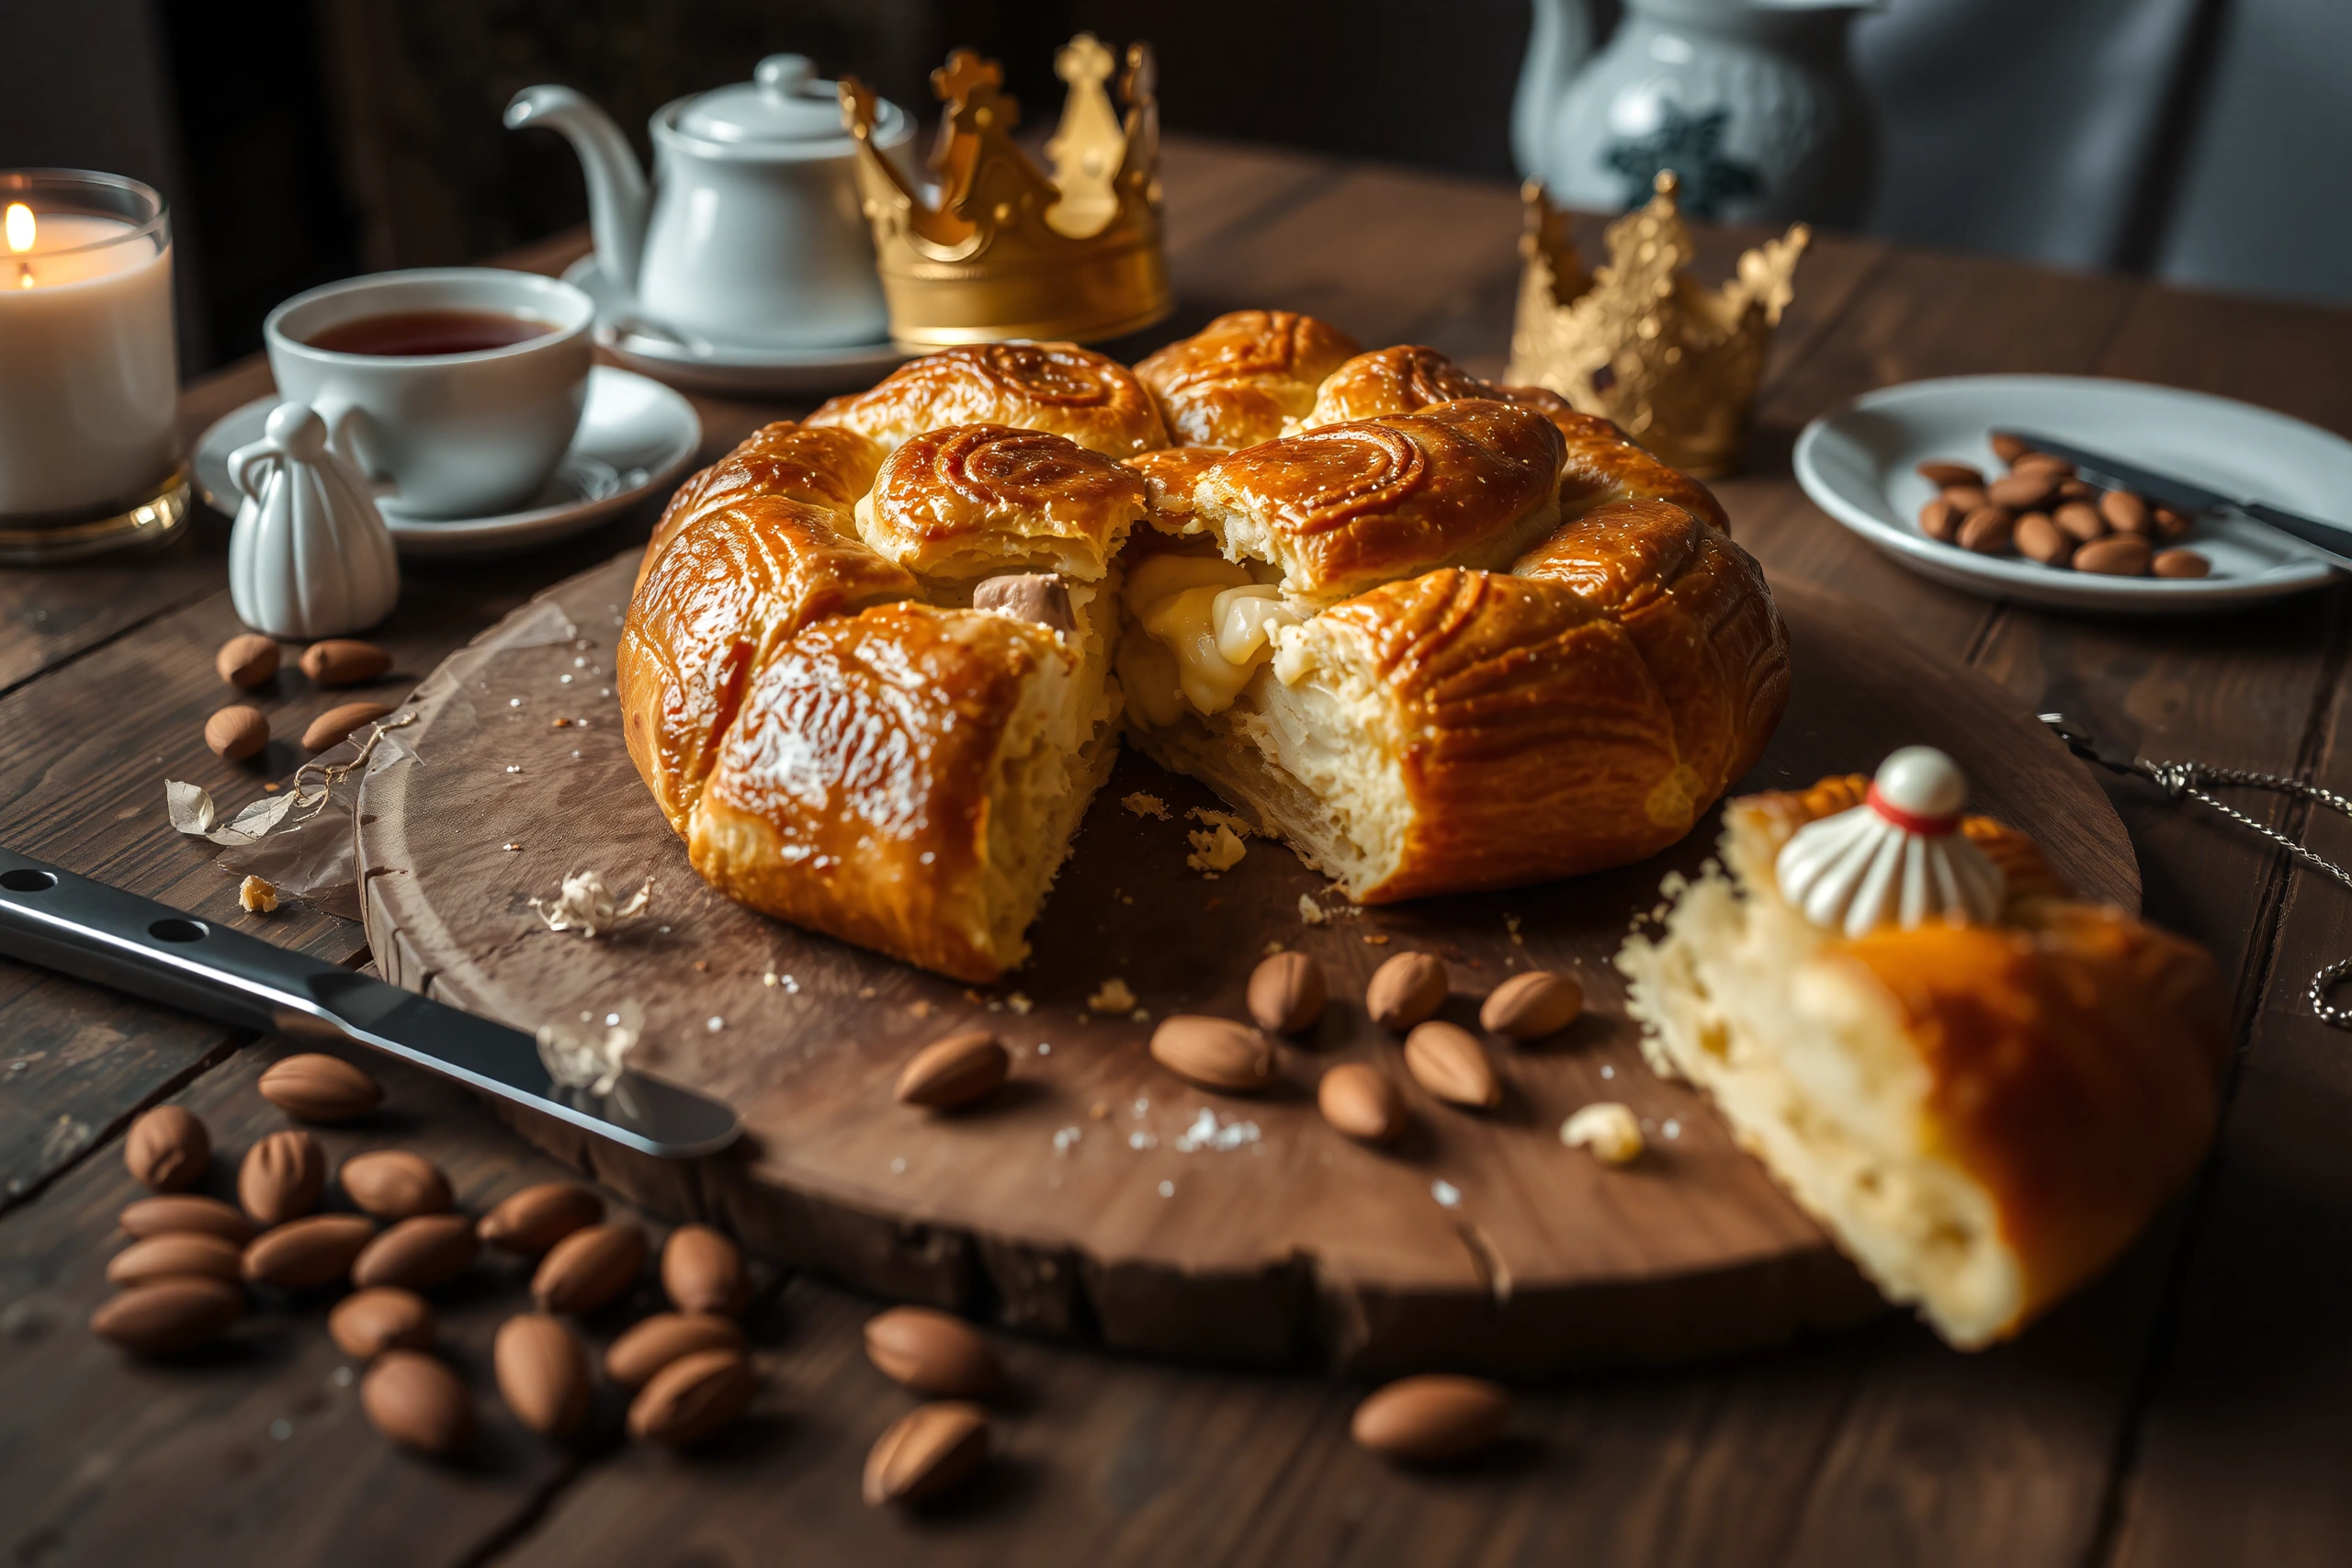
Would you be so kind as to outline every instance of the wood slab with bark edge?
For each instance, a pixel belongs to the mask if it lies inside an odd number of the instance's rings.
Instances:
[[[1216,804],[1204,788],[1128,756],[1091,813],[1019,973],[982,992],[763,918],[703,886],[628,761],[610,685],[611,650],[637,562],[632,553],[559,585],[455,656],[418,693],[419,721],[401,734],[420,757],[368,781],[358,829],[369,941],[388,978],[521,1027],[633,998],[649,1020],[636,1066],[729,1100],[749,1134],[728,1156],[665,1166],[526,1116],[530,1135],[666,1213],[708,1217],[766,1255],[826,1270],[860,1287],[1118,1348],[1243,1362],[1318,1360],[1360,1372],[1448,1364],[1529,1375],[1579,1365],[1710,1355],[1870,1315],[1878,1299],[1692,1092],[1645,1069],[1609,959],[1668,870],[1693,871],[1714,844],[1714,819],[1652,863],[1566,883],[1351,912],[1290,853],[1264,840],[1222,878],[1186,870],[1186,809]],[[2029,714],[1981,676],[1916,651],[1867,613],[1813,590],[1781,586],[1797,668],[1791,710],[1747,789],[1869,768],[1897,744],[1931,740],[1961,759],[1983,810],[2030,828],[2075,886],[2136,909],[2134,857],[2106,796]],[[1552,1043],[1489,1045],[1507,1089],[1502,1108],[1483,1116],[1440,1106],[1405,1078],[1398,1044],[1363,1016],[1362,986],[1380,961],[1416,946],[1446,957],[1455,987],[1443,1015],[1473,1027],[1478,996],[1530,964],[1578,973],[1591,999],[1587,1017]],[[1311,1038],[1284,1047],[1274,1091],[1248,1100],[1191,1089],[1148,1059],[1148,1020],[1091,1011],[1087,998],[1117,976],[1149,1011],[1239,1015],[1246,976],[1273,941],[1312,953],[1326,966],[1334,1003]],[[946,1118],[896,1104],[890,1082],[920,1044],[974,1025],[999,1031],[1016,1054],[1012,1079],[989,1103]],[[1416,1126],[1393,1154],[1356,1146],[1321,1122],[1311,1092],[1323,1067],[1369,1059],[1404,1086]],[[598,941],[546,931],[526,901],[591,868],[621,892],[653,879],[651,917]],[[1600,1099],[1624,1100],[1647,1121],[1653,1152],[1627,1170],[1606,1169],[1555,1135],[1569,1111]],[[1136,790],[1159,796],[1172,819],[1142,817],[1122,804]],[[1321,926],[1301,921],[1302,894],[1333,911]]]

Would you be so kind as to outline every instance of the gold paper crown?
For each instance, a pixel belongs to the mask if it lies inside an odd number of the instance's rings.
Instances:
[[[1148,44],[1130,45],[1119,87],[1127,107],[1123,124],[1104,89],[1116,58],[1090,34],[1080,33],[1057,55],[1056,69],[1069,89],[1059,128],[1046,148],[1055,172],[1049,180],[1012,141],[1018,105],[1003,92],[1001,66],[960,48],[931,79],[945,108],[931,162],[939,199],[932,206],[872,144],[875,97],[859,81],[845,76],[840,87],[844,123],[854,138],[864,211],[871,225],[894,343],[910,352],[1020,338],[1097,341],[1126,334],[1161,320],[1172,310],[1161,230],[1154,67]]]
[[[1804,223],[1740,257],[1736,277],[1716,292],[1701,288],[1685,271],[1694,249],[1676,207],[1677,177],[1668,170],[1657,175],[1652,201],[1610,225],[1604,235],[1612,264],[1584,275],[1564,221],[1533,178],[1522,186],[1527,223],[1521,243],[1523,264],[1507,382],[1547,387],[1585,412],[1605,415],[1662,459],[1700,478],[1731,472],[1740,461],[1770,333],[1792,295],[1792,277],[1811,233]]]

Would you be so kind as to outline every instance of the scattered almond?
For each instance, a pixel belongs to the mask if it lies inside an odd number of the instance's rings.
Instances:
[[[708,1226],[686,1224],[673,1231],[663,1245],[659,1270],[666,1296],[683,1313],[738,1316],[749,1303],[750,1290],[741,1252],[731,1239]]]
[[[1946,488],[1941,493],[1941,498],[1951,505],[1956,513],[1962,515],[1989,504],[1986,488],[1980,485],[1962,485]]]
[[[1982,486],[1984,481],[1983,473],[1972,465],[1933,459],[1920,462],[1916,470],[1920,476],[1939,488],[1957,486]]]
[[[263,1233],[245,1247],[243,1257],[243,1276],[249,1280],[291,1291],[320,1288],[343,1280],[356,1258],[377,1235],[375,1224],[359,1215],[318,1214],[288,1222]]]
[[[2060,480],[2057,491],[2058,499],[2064,502],[2092,501],[2098,493],[2096,488],[2081,479],[2069,475]]]
[[[564,1437],[578,1429],[587,1416],[592,1391],[590,1367],[585,1351],[571,1329],[558,1318],[537,1314],[522,1314],[509,1318],[497,1331],[493,1349],[494,1371],[502,1397],[524,1427],[547,1437]]]
[[[316,1207],[324,1185],[326,1169],[323,1153],[316,1139],[305,1131],[287,1130],[266,1135],[249,1149],[240,1168],[238,1181],[239,1201],[246,1213],[266,1230],[310,1213]]]
[[[1500,1086],[1482,1045],[1465,1029],[1439,1020],[1420,1023],[1410,1032],[1405,1044],[1405,1063],[1413,1078],[1437,1099],[1465,1107],[1491,1108],[1500,1103]]]
[[[451,1207],[453,1199],[448,1180],[435,1165],[407,1150],[384,1149],[357,1154],[345,1161],[337,1173],[338,1183],[356,1207],[379,1220],[390,1222],[444,1213]]]
[[[1003,1382],[1001,1364],[986,1340],[960,1318],[932,1309],[904,1305],[877,1314],[865,1325],[864,1338],[869,1359],[886,1376],[917,1392],[936,1396],[976,1398],[994,1393]]]
[[[2104,536],[2109,531],[2107,524],[2096,506],[2082,501],[2070,501],[2057,507],[2052,516],[2056,526],[2077,543],[2086,543]]]
[[[300,657],[300,669],[315,683],[322,686],[342,686],[371,680],[391,669],[392,658],[386,650],[367,642],[351,639],[328,639],[311,644]]]
[[[281,654],[276,639],[263,634],[248,632],[227,640],[216,654],[216,671],[224,682],[241,689],[253,689],[268,681],[277,671]]]
[[[649,1246],[644,1232],[633,1223],[592,1224],[574,1231],[556,1243],[543,1258],[532,1280],[532,1294],[542,1311],[570,1314],[586,1313],[615,1300],[631,1288],[642,1269]]]
[[[1401,1136],[1408,1122],[1402,1097],[1386,1075],[1363,1063],[1343,1063],[1332,1067],[1322,1076],[1317,1087],[1317,1106],[1326,1120],[1341,1134],[1368,1143],[1387,1144]]]
[[[1434,1015],[1445,999],[1449,983],[1443,962],[1426,952],[1402,952],[1387,960],[1373,975],[1366,990],[1366,1009],[1373,1020],[1384,1028],[1401,1033]]]
[[[290,1116],[305,1122],[330,1123],[352,1120],[375,1109],[383,1100],[380,1085],[363,1070],[335,1056],[315,1052],[281,1058],[264,1072],[256,1085],[262,1096]]]
[[[1972,511],[1962,520],[1954,540],[1961,547],[1976,553],[1996,554],[2007,550],[2012,542],[2013,524],[2011,513],[2001,506],[1989,504]]]
[[[321,715],[311,722],[301,736],[301,743],[305,750],[314,753],[324,750],[343,741],[358,727],[381,718],[393,711],[390,705],[371,702],[356,702],[339,705]]]
[[[1263,1089],[1274,1079],[1275,1051],[1256,1030],[1233,1021],[1204,1015],[1178,1014],[1163,1020],[1154,1031],[1149,1043],[1150,1056],[1179,1076],[1203,1088],[1232,1093],[1249,1093]]]
[[[742,1329],[732,1320],[705,1314],[663,1313],[646,1317],[619,1336],[608,1348],[605,1362],[606,1374],[616,1385],[628,1390],[638,1388],[666,1366],[686,1355],[710,1349],[743,1350],[747,1343]]]
[[[394,1442],[428,1454],[449,1454],[470,1445],[475,1434],[475,1416],[469,1394],[455,1372],[435,1357],[415,1349],[393,1348],[379,1354],[361,1381],[361,1404],[373,1425]]]
[[[1327,987],[1321,964],[1306,953],[1288,951],[1266,956],[1254,969],[1247,987],[1247,1008],[1257,1026],[1269,1032],[1296,1035],[1313,1027],[1320,1017],[1327,1001]]]
[[[2053,483],[2075,474],[2075,465],[2052,454],[2030,451],[2022,454],[2011,462],[2012,472],[2030,474],[2047,474]]]
[[[2152,551],[2148,540],[2131,535],[2116,533],[2082,546],[2073,557],[2073,565],[2078,570],[2100,574],[2135,577],[2145,574],[2151,562]]]
[[[334,1344],[347,1355],[364,1362],[391,1348],[429,1349],[435,1335],[432,1309],[417,1292],[400,1287],[379,1286],[356,1292],[336,1303],[328,1317],[328,1330]]]
[[[2104,519],[2117,533],[2147,537],[2154,533],[2154,524],[2147,502],[2136,493],[2121,490],[2111,490],[2099,498],[2098,508]]]
[[[922,1049],[906,1064],[894,1088],[894,1096],[899,1102],[936,1109],[949,1109],[970,1104],[994,1092],[1005,1080],[1009,1068],[1010,1055],[999,1037],[983,1030],[951,1034]]]
[[[737,1417],[748,1406],[757,1386],[750,1357],[736,1349],[712,1348],[684,1355],[655,1372],[632,1401],[626,1423],[632,1438],[684,1448],[704,1440]]]
[[[511,1195],[484,1215],[476,1230],[482,1242],[526,1256],[540,1256],[567,1235],[601,1221],[605,1212],[604,1199],[592,1189],[576,1182],[557,1182],[533,1186]]]
[[[158,1235],[140,1240],[110,1258],[105,1272],[109,1282],[121,1286],[134,1286],[181,1276],[201,1276],[234,1282],[242,1279],[241,1247],[224,1238],[192,1231]]]
[[[239,705],[220,709],[210,716],[203,728],[206,745],[225,760],[237,761],[248,758],[262,750],[271,738],[267,717],[253,706]]]
[[[2017,511],[2041,508],[2053,498],[2058,481],[2055,475],[2038,468],[2020,468],[1985,486],[1988,503]]]
[[[986,1460],[989,1443],[989,1417],[979,1406],[966,1402],[945,1401],[924,1404],[909,1413],[886,1431],[870,1450],[865,1470],[863,1494],[869,1506],[920,1502],[950,1490],[969,1478]]]
[[[1962,515],[1961,510],[1947,497],[1939,496],[1925,503],[1918,514],[1918,525],[1922,534],[1939,542],[1951,542],[1957,533]]]
[[[2167,541],[2177,539],[2188,533],[2191,525],[2188,518],[2174,509],[2159,505],[2152,508],[2151,516],[2156,536]]]
[[[2031,452],[2031,448],[2022,440],[2014,435],[2003,433],[1991,435],[1990,444],[1996,456],[2005,463],[2013,464]]]
[[[163,1104],[152,1108],[136,1118],[125,1137],[124,1160],[130,1174],[143,1186],[159,1192],[179,1191],[196,1183],[208,1166],[210,1149],[209,1134],[201,1120],[179,1104]]]
[[[2075,541],[2067,532],[2060,528],[2050,514],[2032,511],[2018,518],[2014,527],[2014,544],[2019,553],[2043,565],[2054,567],[2065,567],[2075,547]]]
[[[1645,1145],[1638,1120],[1631,1110],[1623,1103],[1605,1101],[1585,1105],[1568,1117],[1562,1125],[1560,1137],[1569,1146],[1588,1148],[1594,1157],[1610,1166],[1623,1166],[1640,1156]]]
[[[460,1275],[471,1262],[479,1247],[472,1221],[463,1214],[430,1213],[398,1221],[369,1242],[351,1263],[351,1282],[357,1287],[395,1286],[427,1292],[444,1286]]]
[[[1584,995],[1580,982],[1573,977],[1540,969],[1514,976],[1491,991],[1480,1008],[1480,1023],[1484,1029],[1518,1040],[1531,1040],[1559,1032],[1576,1021],[1583,1010]]]
[[[1498,1436],[1510,1415],[1510,1398],[1503,1389],[1482,1379],[1449,1374],[1422,1374],[1390,1382],[1365,1399],[1357,1408],[1351,1422],[1351,1435],[1358,1445],[1389,1459],[1416,1463],[1440,1462],[1463,1457],[1487,1445]]]
[[[161,1356],[179,1353],[219,1337],[243,1312],[243,1297],[239,1287],[213,1278],[183,1276],[128,1289],[102,1303],[88,1320],[92,1333],[135,1353]]]
[[[2157,552],[2151,559],[2151,570],[2156,577],[2171,579],[2197,579],[2206,577],[2211,572],[2211,563],[2205,556],[2194,550],[2184,548],[2173,548]]]
[[[122,1209],[118,1223],[122,1231],[135,1239],[176,1233],[194,1233],[219,1236],[242,1247],[257,1231],[252,1221],[233,1206],[216,1199],[191,1194],[171,1194],[138,1200]]]

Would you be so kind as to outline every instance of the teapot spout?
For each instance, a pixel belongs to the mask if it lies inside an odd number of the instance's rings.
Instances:
[[[649,211],[649,182],[624,134],[609,117],[578,92],[560,85],[543,85],[518,91],[504,111],[503,123],[511,130],[540,125],[561,132],[571,143],[583,167],[589,197],[591,228],[598,266],[614,286],[629,297],[635,296]]]

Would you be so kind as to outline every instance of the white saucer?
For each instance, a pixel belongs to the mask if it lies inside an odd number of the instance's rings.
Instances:
[[[2129,614],[2189,614],[2230,609],[2324,586],[2335,571],[2292,539],[2242,517],[2200,515],[2184,541],[2211,561],[2211,575],[2197,580],[2109,577],[2041,565],[2021,557],[1985,557],[1929,539],[1917,529],[1916,515],[1937,491],[1914,469],[1925,458],[1954,459],[1999,474],[1987,433],[1997,425],[2040,432],[2224,492],[2264,501],[2312,517],[2346,522],[2352,491],[2352,442],[2299,420],[2238,401],[2172,388],[2102,378],[2024,375],[1962,377],[1914,382],[1873,391],[1805,426],[1793,449],[1794,472],[1809,496],[1833,517],[1905,566],[1940,582],[1989,597],[2065,609]]]
[[[589,294],[597,305],[597,344],[636,369],[673,385],[722,394],[808,395],[863,389],[912,356],[885,342],[842,347],[817,349],[759,348],[726,345],[669,335],[634,317],[626,300],[601,272],[593,254],[573,262],[562,277]]]
[[[671,483],[694,458],[701,443],[700,420],[687,399],[664,385],[630,371],[598,366],[592,368],[581,425],[568,452],[527,507],[502,515],[471,519],[427,520],[405,517],[388,508],[383,515],[401,554],[413,558],[492,554],[523,549],[583,531],[645,495]],[[214,510],[233,517],[242,500],[229,479],[228,457],[234,449],[262,436],[268,414],[279,400],[274,394],[242,406],[212,424],[199,439],[191,468],[200,495]]]

